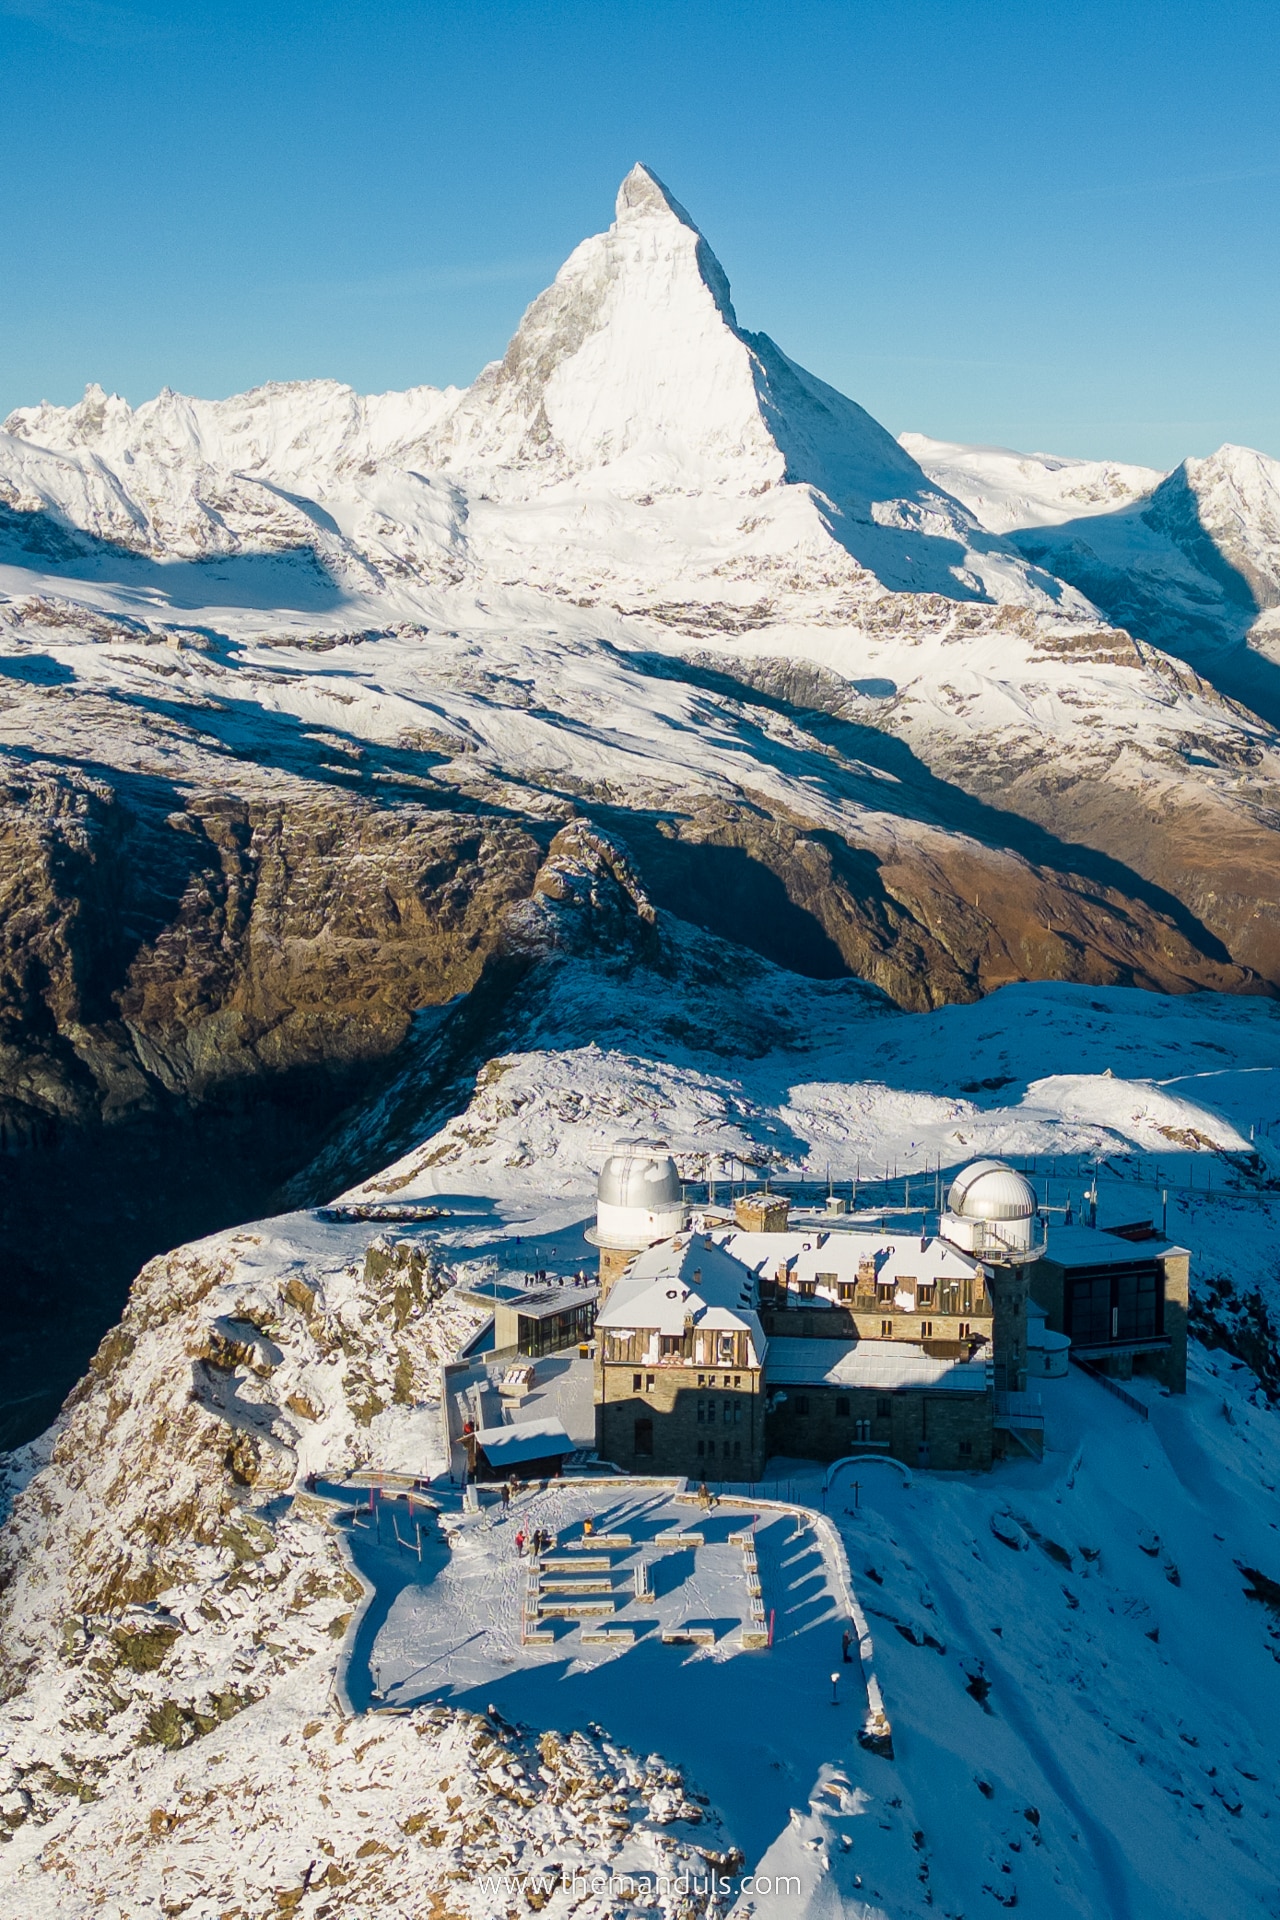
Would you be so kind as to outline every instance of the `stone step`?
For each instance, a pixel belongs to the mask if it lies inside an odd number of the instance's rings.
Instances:
[[[616,1534],[596,1534],[580,1541],[569,1541],[562,1544],[569,1550],[587,1552],[603,1549],[614,1549],[632,1546],[633,1542],[630,1534],[614,1533]]]
[[[589,1600],[546,1600],[539,1602],[540,1617],[572,1619],[611,1615],[615,1610],[615,1601],[612,1597]]]
[[[580,1553],[575,1555],[543,1556],[533,1563],[535,1571],[608,1571],[612,1563],[607,1554],[590,1555]]]
[[[682,1626],[662,1631],[662,1644],[669,1645],[715,1645],[716,1636],[714,1628],[707,1626]]]
[[[540,1583],[540,1590],[545,1593],[585,1594],[606,1593],[612,1592],[611,1578],[607,1575],[597,1577],[588,1576],[578,1579],[567,1577],[544,1577]]]
[[[700,1532],[685,1532],[673,1530],[657,1534],[651,1544],[666,1549],[689,1547],[700,1547],[705,1545],[705,1536]]]
[[[629,1647],[634,1644],[635,1634],[632,1628],[624,1626],[589,1626],[583,1628],[580,1638],[583,1643],[615,1645],[621,1647]]]

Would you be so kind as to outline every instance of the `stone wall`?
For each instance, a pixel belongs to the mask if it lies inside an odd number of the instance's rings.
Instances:
[[[634,1369],[630,1365],[605,1365],[599,1370],[597,1394],[597,1450],[625,1471],[740,1480],[758,1479],[763,1471],[765,1428],[760,1372],[748,1369],[735,1374],[699,1373],[683,1368]],[[637,1421],[652,1423],[652,1455],[637,1451]]]
[[[777,1402],[767,1421],[767,1454],[833,1460],[857,1452],[858,1420],[869,1421],[871,1443],[912,1467],[921,1466],[945,1470],[984,1470],[991,1465],[993,1452],[992,1399],[988,1393],[911,1390],[880,1393],[868,1388],[842,1389],[825,1386],[787,1387],[785,1401]]]

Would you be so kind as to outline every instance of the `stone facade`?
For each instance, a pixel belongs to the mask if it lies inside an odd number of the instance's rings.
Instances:
[[[755,1368],[737,1368],[730,1372],[692,1369],[683,1365],[647,1367],[630,1364],[598,1364],[596,1397],[597,1451],[624,1471],[697,1476],[704,1472],[709,1479],[756,1480],[762,1475],[765,1455],[765,1426],[761,1372]]]
[[[599,1250],[600,1305],[604,1303],[612,1287],[635,1257],[639,1249],[620,1249],[600,1245]]]
[[[822,1385],[785,1388],[786,1398],[776,1403],[766,1422],[766,1453],[833,1461],[859,1452],[886,1453],[910,1466],[947,1470],[986,1470],[993,1462],[992,1398],[990,1394],[904,1389],[882,1392],[867,1388],[844,1388]]]

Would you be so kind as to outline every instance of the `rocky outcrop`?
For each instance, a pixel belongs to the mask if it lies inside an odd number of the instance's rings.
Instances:
[[[582,1864],[620,1857],[632,1872],[731,1873],[742,1864],[719,1819],[676,1769],[618,1746],[599,1729],[564,1735],[513,1728],[497,1716],[427,1706],[395,1719],[352,1719],[333,1698],[334,1662],[365,1594],[324,1503],[304,1490],[308,1465],[335,1472],[384,1463],[400,1432],[421,1435],[438,1416],[442,1361],[478,1327],[480,1311],[442,1297],[453,1277],[422,1244],[375,1239],[362,1254],[341,1238],[310,1260],[291,1242],[243,1232],[155,1262],[139,1277],[122,1321],[101,1347],[48,1445],[32,1460],[1,1543],[0,1874],[5,1909],[73,1914],[112,1900],[170,1912],[237,1909],[255,1918],[294,1911],[309,1891],[353,1914],[489,1915],[501,1905],[482,1876],[518,1863],[556,1889]],[[653,1905],[672,1920],[724,1909],[674,1890]],[[603,1914],[584,1885],[577,1911]]]
[[[1207,942],[1200,945],[1165,912],[1080,874],[1045,869],[1011,850],[940,832],[844,835],[749,801],[703,804],[690,814],[622,821],[656,903],[737,944],[747,946],[789,969],[822,979],[854,974],[880,988],[901,1007],[916,1011],[977,997],[1012,980],[1057,979],[1182,991],[1260,991],[1262,986]]]
[[[541,856],[537,842],[515,821],[412,806],[380,807],[321,790],[255,798],[227,792],[160,796],[146,782],[108,781],[39,762],[9,776],[0,792],[0,1121],[9,1145],[40,1139],[52,1127],[119,1119],[169,1100],[193,1106],[240,1084],[305,1073],[332,1082],[388,1055],[404,1037],[414,1012],[468,992],[501,942],[505,911],[530,892]]]

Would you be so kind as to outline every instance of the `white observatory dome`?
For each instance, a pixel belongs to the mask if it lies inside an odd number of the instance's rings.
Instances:
[[[665,1142],[641,1139],[617,1141],[599,1176],[595,1230],[587,1236],[597,1245],[636,1251],[670,1237],[684,1229],[687,1217],[679,1173]]]
[[[967,1251],[996,1260],[1034,1256],[1040,1249],[1039,1210],[1034,1188],[1023,1176],[1001,1161],[988,1159],[975,1162],[958,1173],[948,1193],[948,1210],[941,1222],[941,1236]]]

